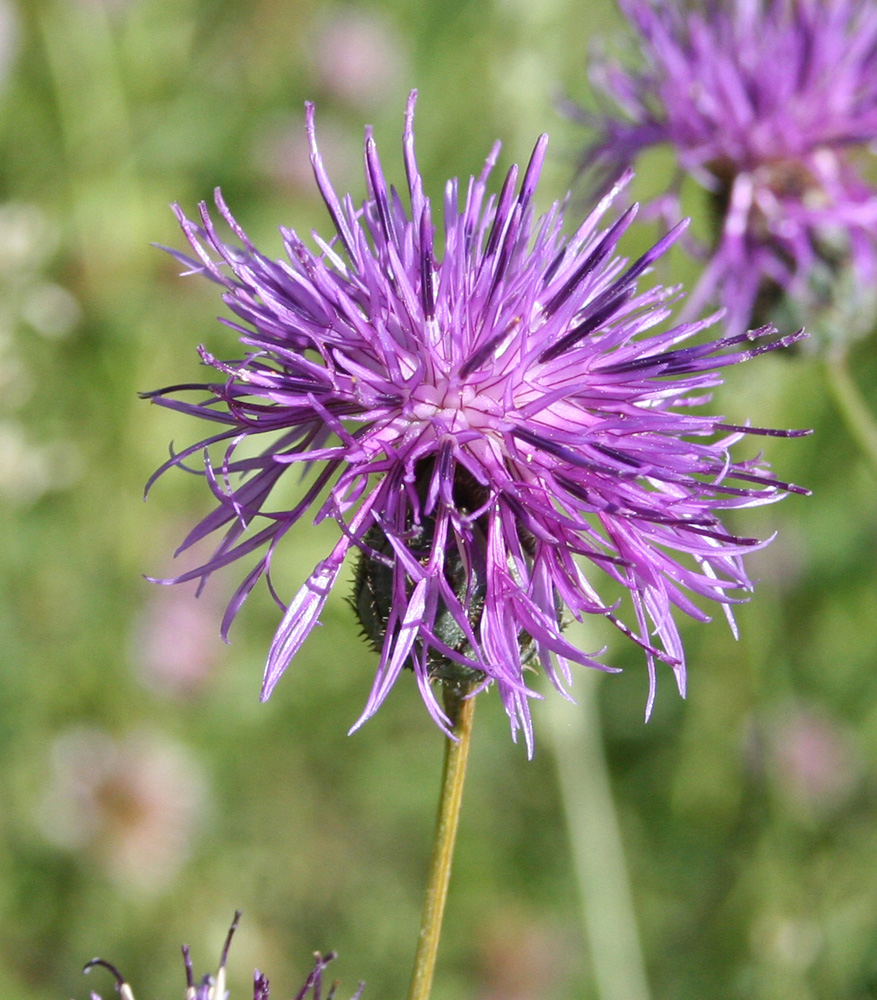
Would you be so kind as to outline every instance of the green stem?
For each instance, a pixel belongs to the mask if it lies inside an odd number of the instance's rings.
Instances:
[[[838,352],[827,357],[826,368],[828,384],[838,408],[850,433],[869,461],[873,470],[877,475],[877,422],[866,404],[858,387],[849,370],[845,353]]]
[[[584,670],[576,680],[577,705],[560,698],[546,699],[545,706],[556,757],[560,789],[566,817],[573,863],[578,885],[585,936],[590,953],[597,995],[601,1000],[649,1000],[650,993],[644,966],[622,839],[614,803],[603,744],[597,700],[598,687],[603,675]]]
[[[464,697],[472,689],[444,686],[445,709],[453,725],[453,730],[457,740],[447,739],[437,824],[420,932],[408,1000],[427,1000],[431,989],[451,871],[452,859],[458,825],[467,760],[470,747],[475,697]]]

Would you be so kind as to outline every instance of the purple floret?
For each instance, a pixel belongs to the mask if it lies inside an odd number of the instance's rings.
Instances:
[[[236,911],[222,950],[219,966],[215,976],[206,973],[198,982],[195,975],[188,945],[183,945],[182,952],[186,976],[185,1000],[229,1000],[229,993],[226,989],[226,969],[230,946],[241,916],[241,911]],[[294,1000],[334,1000],[338,984],[334,982],[323,999],[323,972],[337,956],[333,951],[323,956],[315,952],[313,968]],[[115,990],[123,1000],[135,1000],[131,987],[124,977],[114,965],[101,958],[96,958],[85,964],[83,972],[87,974],[97,967],[101,967],[109,971],[115,979]],[[270,1000],[270,986],[268,978],[257,969],[254,973],[253,1000]],[[365,984],[361,983],[349,1000],[361,1000]],[[90,992],[91,1000],[102,1000],[98,993]]]
[[[593,62],[591,79],[609,102],[600,114],[572,111],[599,134],[582,156],[583,168],[610,182],[647,148],[664,144],[673,150],[678,168],[667,191],[654,205],[678,218],[679,184],[689,175],[712,194],[717,233],[705,273],[688,303],[693,316],[711,299],[726,307],[728,328],[735,333],[758,321],[762,303],[781,293],[814,295],[806,283],[823,274],[822,296],[848,265],[856,285],[845,294],[866,296],[877,275],[877,193],[859,172],[877,136],[877,4],[862,0],[618,0],[637,35],[639,50],[630,68],[606,59]]]
[[[258,553],[258,560],[234,594],[223,622],[223,635],[289,529],[305,515],[337,522],[340,538],[285,609],[267,660],[262,696],[267,698],[315,624],[350,552],[358,552],[385,575],[390,592],[376,681],[356,729],[380,707],[403,668],[412,667],[431,717],[447,731],[450,723],[432,689],[437,659],[475,672],[482,686],[496,685],[515,734],[520,727],[532,752],[532,729],[524,668],[537,661],[562,692],[571,681],[570,662],[610,671],[600,656],[581,651],[564,635],[562,616],[603,615],[644,649],[651,679],[647,710],[653,705],[656,660],[670,664],[684,693],[684,653],[672,609],[708,621],[696,598],[719,602],[733,624],[730,606],[751,589],[741,557],[764,543],[730,534],[718,520],[722,510],[766,504],[801,488],[776,480],[759,457],[733,461],[730,447],[748,433],[793,434],[736,426],[699,412],[721,380],[717,370],[796,341],[767,328],[704,343],[700,335],[714,320],[662,328],[676,291],[655,286],[640,292],[637,282],[682,231],[677,228],[632,265],[616,255],[616,244],[636,214],[633,208],[607,230],[598,226],[616,191],[610,193],[571,236],[563,236],[561,204],[536,219],[532,203],[548,139],[540,137],[522,179],[512,166],[498,195],[487,195],[487,183],[500,147],[495,145],[480,176],[445,186],[442,253],[436,251],[432,204],[424,193],[414,153],[414,93],[408,103],[403,142],[409,205],[386,183],[370,129],[365,136],[368,200],[360,207],[334,194],[316,146],[313,105],[306,110],[315,176],[338,235],[311,252],[293,230],[281,229],[287,260],[271,260],[256,250],[216,192],[216,204],[237,241],[224,243],[202,203],[199,224],[177,215],[198,259],[174,253],[189,268],[221,284],[244,350],[243,360],[221,362],[202,349],[202,360],[220,374],[215,382],[171,387],[149,394],[154,402],[218,424],[217,433],[171,457],[155,476],[203,452],[204,472],[218,505],[185,539],[182,550],[218,530],[222,540],[205,564],[170,581],[200,580],[242,556]],[[596,588],[606,574],[626,588],[633,606],[633,624],[626,624]],[[279,479],[301,480],[301,499],[293,509],[276,509],[269,498]],[[461,641],[449,642],[448,620]]]

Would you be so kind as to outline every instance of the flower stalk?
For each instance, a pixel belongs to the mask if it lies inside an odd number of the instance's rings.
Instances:
[[[444,708],[453,725],[453,738],[446,739],[445,756],[436,829],[420,932],[408,1000],[426,1000],[430,995],[450,877],[472,731],[475,703],[472,685],[444,685]]]
[[[593,971],[598,1000],[651,1000],[618,815],[615,806],[604,745],[598,701],[600,674],[584,673],[576,691],[576,703],[560,698],[546,701],[548,731],[554,747],[560,793],[564,809],[573,868],[578,886],[583,928]]]
[[[865,402],[859,389],[849,370],[846,353],[841,350],[827,354],[825,365],[828,385],[836,405],[848,430],[869,462],[872,472],[877,474],[877,421]]]

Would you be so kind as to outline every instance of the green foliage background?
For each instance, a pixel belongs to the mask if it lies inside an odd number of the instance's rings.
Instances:
[[[278,224],[327,231],[325,212],[301,175],[302,101],[316,99],[328,166],[338,188],[363,196],[359,164],[363,122],[374,122],[388,174],[402,180],[398,143],[407,90],[418,86],[418,152],[429,192],[438,199],[446,177],[476,172],[495,137],[504,139],[501,167],[525,159],[541,130],[553,134],[542,207],[567,190],[584,134],[555,111],[557,94],[590,101],[584,70],[590,40],[620,30],[611,0],[447,0],[350,5],[284,0],[7,0],[5,77],[0,85],[0,992],[4,998],[45,1000],[112,992],[108,978],[78,976],[84,961],[99,953],[122,968],[139,998],[182,996],[181,941],[190,942],[198,970],[212,969],[234,908],[245,910],[231,961],[231,996],[246,997],[254,965],[270,974],[278,998],[295,995],[315,950],[338,949],[343,996],[362,978],[370,1000],[403,996],[414,948],[443,744],[406,676],[375,719],[349,739],[375,669],[341,593],[268,705],[257,702],[263,659],[279,616],[265,593],[254,594],[225,648],[215,633],[234,570],[207,595],[206,675],[185,697],[145,684],[137,670],[145,617],[158,598],[143,574],[171,574],[170,552],[210,504],[203,482],[177,473],[161,481],[143,505],[143,484],[174,442],[190,442],[199,429],[138,399],[137,391],[199,378],[196,344],[235,357],[233,336],[213,319],[222,307],[212,285],[178,276],[179,266],[149,244],[184,245],[167,203],[178,200],[188,212],[217,185],[258,245],[279,254]],[[840,422],[817,353],[805,351],[732,370],[716,407],[731,420],[817,429],[810,440],[766,443],[775,469],[815,492],[739,518],[737,529],[780,538],[751,562],[760,590],[740,612],[741,641],[734,642],[723,622],[685,627],[691,680],[686,702],[661,675],[655,717],[643,725],[647,681],[641,657],[612,636],[588,636],[592,648],[607,640],[622,673],[598,684],[605,743],[652,993],[660,999],[859,1000],[877,996],[877,710],[876,480]],[[546,715],[537,711],[535,761],[512,743],[495,695],[481,703],[435,1000],[556,1000],[597,997],[579,912]],[[172,878],[124,876],[110,866],[113,838],[138,819],[113,800],[102,803],[106,830],[65,848],[56,778],[65,735],[85,728],[122,742],[143,733],[186,754],[204,792]],[[320,43],[332,22],[354,16],[374,18],[387,34],[389,81],[377,97],[340,93]],[[327,548],[332,531],[302,526],[288,546],[276,584],[288,597]],[[854,348],[854,374],[872,409],[877,411],[877,344],[872,336]],[[668,161],[656,156],[638,180],[643,192],[656,188]],[[694,266],[677,255],[659,279],[692,281]],[[625,249],[635,254],[655,233],[643,225]],[[55,327],[37,308],[47,302],[61,312]],[[585,209],[573,198],[571,222]]]

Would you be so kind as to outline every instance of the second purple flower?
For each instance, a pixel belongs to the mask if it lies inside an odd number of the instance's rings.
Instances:
[[[221,286],[244,352],[240,360],[222,361],[200,350],[215,379],[150,392],[153,401],[211,422],[217,432],[172,457],[155,475],[200,455],[218,506],[186,537],[182,549],[216,531],[223,534],[210,560],[170,582],[200,579],[241,557],[258,554],[225,613],[223,633],[258,579],[268,572],[282,538],[306,514],[338,523],[339,541],[287,605],[269,653],[262,693],[267,697],[314,626],[351,550],[359,552],[357,611],[381,654],[376,679],[359,724],[378,710],[404,666],[412,668],[432,718],[445,729],[449,723],[432,687],[435,680],[495,683],[513,726],[533,749],[525,666],[538,662],[561,691],[571,682],[570,662],[610,669],[564,636],[562,616],[604,615],[646,651],[653,701],[656,660],[669,663],[683,692],[686,664],[673,610],[707,620],[695,598],[718,602],[726,612],[750,587],[741,556],[763,543],[726,532],[718,517],[724,510],[772,502],[797,487],[775,480],[759,457],[732,460],[730,447],[752,429],[698,412],[721,379],[717,370],[794,341],[769,328],[706,342],[697,337],[712,321],[664,327],[674,293],[656,286],[639,292],[638,281],[681,232],[681,225],[632,265],[616,255],[616,244],[635,216],[632,208],[607,229],[599,228],[609,195],[571,236],[563,236],[561,205],[536,219],[532,203],[548,140],[540,138],[522,178],[512,166],[497,196],[486,189],[500,146],[495,146],[479,177],[446,184],[440,241],[415,158],[412,93],[403,138],[408,204],[387,185],[370,129],[364,142],[368,198],[360,208],[333,191],[317,148],[312,105],[306,106],[312,165],[336,233],[310,250],[293,230],[281,229],[287,260],[272,260],[257,251],[216,193],[217,208],[237,239],[226,243],[202,203],[200,225],[177,213],[196,256],[174,255]],[[275,510],[269,498],[279,479],[306,476],[295,508]],[[597,583],[606,574],[627,589],[633,619],[600,597]]]
[[[877,269],[877,191],[869,181],[877,127],[877,4],[870,0],[618,0],[638,43],[630,68],[608,59],[593,61],[590,75],[607,100],[600,114],[572,111],[598,133],[582,156],[582,166],[611,181],[651,146],[668,146],[678,164],[659,202],[675,218],[682,178],[688,175],[710,193],[716,223],[707,265],[689,308],[717,299],[727,310],[727,324],[734,333],[770,315],[777,302],[785,299],[786,313],[805,316],[811,333],[818,329],[817,312],[829,311],[827,339],[847,341],[872,330],[876,308],[873,290]]]

